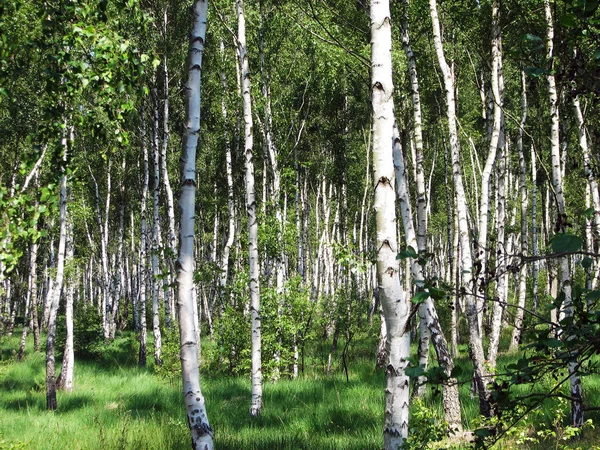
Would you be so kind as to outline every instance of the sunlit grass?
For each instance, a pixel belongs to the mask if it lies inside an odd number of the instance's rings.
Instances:
[[[29,341],[25,361],[18,363],[12,349],[18,348],[18,336],[0,340],[0,349],[3,359],[0,363],[0,450],[15,448],[40,449],[189,449],[189,436],[179,383],[159,378],[152,368],[139,368],[136,363],[137,355],[133,335],[121,336],[104,351],[100,361],[76,361],[74,391],[70,393],[58,392],[58,411],[49,413],[45,407],[45,358],[43,353],[34,353]],[[335,360],[335,371],[329,377],[324,374],[328,346],[323,345],[323,354],[306,359],[305,372],[296,380],[283,379],[276,383],[265,380],[263,416],[253,419],[249,417],[250,381],[248,377],[202,374],[202,384],[217,449],[227,450],[318,449],[352,450],[381,449],[384,396],[384,373],[374,368],[374,337],[370,342],[357,340],[350,349],[347,380],[338,353]],[[476,426],[478,415],[478,401],[470,392],[469,374],[472,366],[466,355],[466,349],[461,347],[462,357],[455,362],[464,370],[460,390],[464,426],[468,429]],[[600,396],[600,378],[587,376],[584,380],[585,395],[591,405]],[[600,436],[596,430],[589,429],[572,447],[591,448]],[[429,389],[424,403],[442,418],[441,397]],[[549,448],[548,443],[526,446],[514,446],[509,439],[497,448]],[[500,355],[499,367],[517,358],[518,353]],[[551,424],[553,403],[551,399],[545,406],[549,410],[543,420]],[[208,348],[212,343],[206,342],[203,348]]]

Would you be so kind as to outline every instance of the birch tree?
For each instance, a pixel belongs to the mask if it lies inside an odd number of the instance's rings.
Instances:
[[[250,304],[252,345],[251,368],[252,396],[250,411],[250,416],[257,416],[261,414],[262,408],[262,379],[261,356],[261,330],[259,272],[260,266],[258,248],[258,224],[257,220],[253,152],[253,125],[251,101],[251,91],[249,62],[246,44],[246,33],[244,4],[243,0],[236,0],[238,20],[237,40],[241,73],[243,114],[244,124],[244,144],[246,191],[246,206],[248,218],[249,239],[248,243],[249,247]]]
[[[467,213],[467,203],[462,174],[456,118],[456,105],[454,79],[454,75],[446,59],[443,47],[436,0],[429,0],[430,15],[432,20],[434,46],[441,71],[446,99],[446,112],[452,167],[452,172],[456,198],[456,210],[460,249],[460,267],[462,274],[460,285],[465,294],[466,311],[469,333],[469,348],[474,367],[474,381],[480,398],[480,411],[485,417],[490,415],[490,406],[489,391],[486,385],[487,371],[484,364],[485,360],[481,332],[478,318],[481,313],[473,292],[473,263],[470,243]]]
[[[178,319],[180,335],[180,356],[182,365],[183,387],[183,394],[191,436],[191,449],[196,450],[214,450],[213,433],[208,420],[204,398],[201,391],[198,358],[198,346],[194,314],[194,305],[195,301],[193,273],[195,268],[194,257],[196,178],[196,152],[200,133],[201,77],[206,31],[208,2],[204,0],[196,0],[192,8],[192,23],[189,44],[187,67],[188,73],[185,88],[185,101],[186,111],[182,144],[181,168],[180,221],[179,257],[177,261],[178,305]]]
[[[408,326],[409,308],[407,295],[402,288],[399,264],[396,256],[398,249],[395,206],[396,200],[392,146],[393,140],[394,112],[393,98],[394,88],[392,78],[392,42],[389,0],[372,0],[370,7],[371,33],[372,100],[374,207],[376,218],[376,228],[377,272],[380,300],[384,312],[386,327],[386,347],[387,351],[384,426],[383,434],[385,450],[398,450],[408,434],[409,379],[405,372],[410,354],[410,330]]]
[[[561,159],[559,131],[560,122],[559,115],[558,96],[554,71],[554,29],[552,12],[549,0],[544,0],[544,7],[546,23],[546,55],[549,66],[546,77],[548,86],[549,106],[551,122],[550,135],[551,176],[557,210],[557,222],[554,229],[560,233],[565,233],[567,225],[567,213],[564,193],[563,170]],[[569,362],[571,405],[571,418],[570,423],[579,427],[583,425],[584,419],[581,379],[577,372],[579,364],[576,360]],[[571,280],[568,256],[563,256],[559,260],[560,279],[564,296],[560,312],[560,320],[573,316],[573,311]],[[564,340],[569,338],[565,335]]]

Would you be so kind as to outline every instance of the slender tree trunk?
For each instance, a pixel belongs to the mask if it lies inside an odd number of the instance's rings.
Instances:
[[[380,300],[383,308],[387,329],[386,346],[387,352],[384,427],[383,433],[385,450],[396,450],[401,446],[408,433],[409,379],[405,372],[410,354],[409,306],[408,298],[402,288],[399,265],[396,255],[398,251],[395,203],[396,199],[392,147],[393,140],[394,110],[393,101],[391,20],[388,0],[370,3],[371,40],[372,88],[374,202],[377,231],[377,240],[375,244],[377,251],[377,269]]]
[[[52,410],[57,410],[55,367],[55,349],[56,327],[57,316],[63,282],[64,273],[67,225],[67,152],[68,148],[66,130],[62,140],[63,153],[62,158],[60,193],[59,243],[57,255],[57,267],[55,279],[52,282],[52,287],[48,293],[47,302],[50,306],[48,318],[48,324],[46,346],[46,393],[47,409]]]
[[[593,215],[590,221],[591,229],[591,235],[596,237],[597,240],[600,235],[600,195],[598,189],[598,183],[594,174],[592,164],[587,138],[587,131],[578,96],[573,97],[573,104],[578,131],[579,145],[582,150],[584,161],[584,172],[587,179],[591,200],[591,206],[593,209]],[[595,290],[598,286],[598,279],[600,266],[595,259],[592,268],[592,279],[590,288]],[[596,252],[596,244],[595,239],[591,238],[588,247],[588,251],[592,252]]]
[[[559,233],[565,233],[567,224],[566,204],[564,196],[563,170],[561,160],[559,133],[559,114],[557,88],[554,74],[553,53],[553,44],[554,32],[552,12],[549,0],[544,1],[546,24],[546,46],[549,68],[547,76],[551,124],[550,136],[551,146],[552,184],[558,212],[555,228]],[[572,426],[582,427],[584,420],[581,379],[577,371],[579,365],[578,361],[571,361],[569,365],[571,392],[571,422]],[[573,310],[571,284],[571,279],[568,255],[560,258],[559,263],[560,277],[564,298],[560,313],[560,319],[573,316]],[[569,338],[565,335],[564,340]]]
[[[196,185],[196,152],[200,129],[200,94],[202,63],[205,41],[208,2],[204,0],[197,0],[194,4],[192,12],[192,26],[188,56],[188,78],[185,86],[186,100],[186,115],[182,142],[180,212],[180,246],[177,264],[178,302],[178,319],[180,335],[180,357],[182,365],[183,387],[183,394],[191,436],[191,446],[193,450],[214,450],[213,433],[208,420],[204,398],[201,391],[198,358],[198,346],[194,315],[194,305],[195,301],[193,275],[194,267],[195,207]]]
[[[154,86],[153,91],[154,106],[153,108],[154,114],[153,141],[152,147],[153,151],[153,221],[151,255],[152,277],[152,321],[154,341],[154,357],[155,365],[160,366],[162,362],[161,354],[162,350],[162,339],[160,325],[160,305],[162,298],[160,287],[161,270],[159,262],[159,253],[161,253],[160,236],[161,232],[160,227],[160,215],[159,206],[160,186],[160,160],[158,136],[159,130],[158,95]]]
[[[517,146],[519,158],[521,206],[521,230],[520,232],[521,254],[526,257],[528,253],[528,226],[527,215],[528,197],[526,167],[523,145],[523,134],[527,116],[527,104],[526,79],[525,72],[521,70],[521,119],[517,141]],[[510,346],[510,350],[516,350],[520,342],[521,338],[523,322],[523,315],[525,306],[527,290],[527,267],[524,263],[519,270],[519,282],[517,308],[515,315],[515,326],[513,330]]]
[[[149,185],[149,167],[147,141],[146,125],[144,113],[143,107],[140,115],[141,121],[141,135],[143,166],[143,182],[141,199],[140,226],[139,271],[139,288],[139,310],[140,332],[140,342],[138,362],[141,367],[145,367],[147,360],[147,322],[146,313],[148,285],[147,278],[148,274],[147,263],[148,236],[147,213],[147,201]]]
[[[447,342],[441,328],[436,309],[432,298],[429,297],[419,305],[419,314],[421,321],[421,328],[425,328],[429,331],[429,335],[433,337],[434,346],[439,364],[449,378],[442,386],[443,392],[444,415],[447,422],[452,429],[462,429],[458,387],[457,380],[450,375],[454,366]],[[394,125],[394,136],[393,155],[400,210],[405,233],[406,245],[414,248],[417,244],[417,238],[414,227],[407,180],[405,176],[406,171],[400,141],[398,136],[396,123]],[[420,291],[425,288],[425,279],[422,266],[417,259],[412,259],[410,267],[414,283]],[[421,358],[422,352],[429,352],[429,339],[425,339],[426,349],[419,348],[419,365],[424,365]],[[426,381],[425,377],[418,379],[419,386]],[[420,347],[424,340],[422,335],[420,341]]]
[[[479,212],[479,220],[478,235],[475,258],[478,262],[478,268],[479,276],[473,280],[476,287],[475,293],[481,297],[477,301],[478,309],[483,309],[483,304],[488,290],[487,285],[490,279],[487,267],[488,257],[488,242],[490,187],[490,179],[496,160],[497,150],[502,147],[501,139],[503,116],[503,101],[500,83],[500,72],[502,63],[499,0],[493,0],[492,5],[492,31],[491,54],[492,58],[491,77],[491,84],[493,111],[493,119],[491,124],[488,156],[482,173]]]
[[[174,292],[170,287],[174,271],[174,262],[177,252],[177,242],[175,222],[175,213],[173,193],[171,186],[168,170],[167,150],[170,137],[169,124],[170,104],[169,91],[170,81],[167,60],[167,51],[165,50],[163,57],[164,100],[163,109],[163,137],[160,156],[161,164],[162,181],[167,202],[168,231],[166,257],[169,269],[165,281],[166,286],[165,291],[165,305],[167,326],[175,318],[174,301]],[[165,4],[163,15],[163,32],[165,39],[167,38],[168,16],[167,4]]]
[[[246,165],[246,205],[248,217],[249,237],[250,304],[252,337],[251,375],[252,381],[252,399],[250,409],[250,416],[257,416],[261,414],[262,408],[262,379],[261,356],[261,330],[259,272],[260,265],[258,250],[258,226],[256,210],[253,152],[253,128],[251,102],[251,93],[249,63],[246,46],[246,37],[244,7],[244,0],[237,0],[238,28],[238,44],[240,63],[242,70],[242,88],[245,144],[244,142],[244,150]]]
[[[442,44],[436,0],[429,0],[430,13],[433,25],[434,44],[438,60],[443,76],[444,87],[446,95],[446,103],[453,177],[457,202],[457,210],[458,228],[461,251],[460,265],[462,273],[461,290],[464,290],[469,333],[469,347],[474,366],[474,380],[479,393],[481,414],[487,417],[491,415],[489,392],[486,384],[487,370],[484,365],[485,361],[482,338],[478,318],[480,312],[473,290],[472,270],[473,264],[470,245],[469,228],[467,214],[467,205],[462,176],[457,128],[456,123],[456,108],[454,80],[454,76],[446,61]]]
[[[59,376],[56,383],[57,388],[70,392],[73,390],[74,364],[73,306],[74,288],[74,280],[69,280],[68,286],[65,287],[65,324],[66,338],[61,369]],[[74,251],[73,246],[73,230],[72,225],[68,225],[67,233],[66,254],[66,260],[72,260]]]
[[[39,245],[39,239],[34,239],[30,246],[29,270],[28,283],[28,288],[26,297],[25,314],[25,320],[22,332],[19,351],[18,354],[18,361],[22,360],[24,355],[27,335],[29,326],[33,327],[35,333],[38,327],[36,321],[37,323],[37,257]],[[39,209],[39,199],[36,195],[34,210],[36,214]],[[35,182],[36,190],[39,186],[39,185],[37,176]],[[39,330],[38,332],[38,342],[39,340]]]
[[[224,94],[221,102],[222,113],[224,124],[224,135],[226,155],[227,196],[228,202],[228,212],[229,216],[227,240],[222,251],[221,264],[221,273],[219,282],[222,294],[226,286],[229,273],[229,261],[231,249],[233,245],[235,237],[235,218],[233,180],[231,144],[228,129],[226,99]],[[221,74],[221,82],[224,93],[227,93],[227,82],[224,69]],[[225,61],[224,41],[220,40],[220,50],[223,64]]]

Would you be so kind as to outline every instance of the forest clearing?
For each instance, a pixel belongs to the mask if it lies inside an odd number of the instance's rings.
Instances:
[[[191,0],[185,4],[171,0],[0,0],[0,448],[123,448],[261,449],[586,448],[597,448],[600,380],[600,152],[600,0],[351,0]]]

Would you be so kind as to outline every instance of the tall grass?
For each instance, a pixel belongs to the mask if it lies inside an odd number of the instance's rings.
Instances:
[[[45,359],[43,353],[33,353],[29,341],[26,360],[17,363],[12,350],[18,346],[17,338],[3,338],[0,345],[0,450],[25,448],[45,450],[72,449],[154,449],[161,450],[190,448],[188,432],[179,383],[157,375],[151,366],[143,369],[136,366],[135,336],[126,333],[107,346],[100,359],[93,361],[75,361],[75,390],[71,393],[58,392],[58,411],[49,413],[45,407]],[[308,359],[305,372],[299,379],[264,383],[264,414],[255,420],[249,417],[250,382],[248,377],[214,376],[203,374],[202,383],[217,450],[258,450],[289,449],[358,450],[381,449],[382,439],[384,373],[375,370],[372,354],[374,342],[357,342],[350,351],[348,380],[340,367],[329,377],[323,375],[327,352]],[[470,391],[470,385],[464,378],[460,391],[465,428],[470,428],[477,422],[478,406]],[[600,380],[589,376],[585,381],[586,397],[596,399],[600,397]],[[438,416],[442,417],[440,396],[430,390],[424,401]],[[588,433],[583,441],[574,444],[574,448],[593,448],[597,434]],[[517,446],[508,438],[498,448],[547,448],[549,445]],[[466,357],[457,361],[466,375],[470,370],[470,363]],[[513,361],[518,355],[501,356],[500,365]],[[553,418],[548,416],[543,419],[551,423]],[[552,403],[547,403],[550,415]]]

